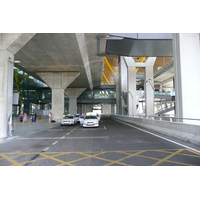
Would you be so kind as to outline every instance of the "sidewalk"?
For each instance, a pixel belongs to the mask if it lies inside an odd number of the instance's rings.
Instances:
[[[0,142],[2,142],[8,139],[10,139],[14,137],[23,135],[29,133],[31,133],[39,131],[43,129],[49,129],[55,126],[57,126],[61,124],[59,123],[51,123],[48,118],[37,119],[36,122],[32,122],[29,118],[27,122],[20,122],[18,118],[14,118],[12,121],[13,128],[14,132],[13,133],[13,137],[8,136],[8,137],[4,139],[0,139]]]

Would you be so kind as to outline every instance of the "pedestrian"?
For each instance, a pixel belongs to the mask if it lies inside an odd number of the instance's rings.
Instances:
[[[27,117],[28,117],[26,113],[24,111],[23,118],[23,122],[27,122]]]
[[[52,113],[50,111],[49,116],[49,122],[51,122],[52,118]]]
[[[35,121],[36,123],[36,118],[37,116],[35,112],[35,114]]]
[[[13,133],[12,119],[12,115],[10,115],[8,121],[8,133],[11,138],[13,136],[12,132]]]
[[[23,122],[23,112],[21,112],[19,116],[19,121],[22,122]]]
[[[35,116],[33,112],[31,112],[31,119],[33,123],[35,120]]]

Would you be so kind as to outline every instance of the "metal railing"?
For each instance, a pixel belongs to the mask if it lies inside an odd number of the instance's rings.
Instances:
[[[173,117],[159,116],[151,115],[153,116],[139,115],[123,115],[117,114],[115,115],[128,117],[139,118],[153,120],[165,121],[174,122],[187,124],[200,125],[200,119],[188,118],[179,118]]]

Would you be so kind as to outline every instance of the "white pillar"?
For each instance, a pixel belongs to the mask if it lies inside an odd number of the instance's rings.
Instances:
[[[200,102],[199,104],[200,96],[199,88],[200,66],[200,54],[199,37],[199,33],[177,33],[173,35],[174,66],[175,86],[175,99],[176,107],[175,105],[176,115],[177,118],[188,118],[199,119],[200,114]],[[200,122],[196,121],[189,120],[186,122],[196,124],[200,124]]]
[[[116,114],[116,106],[117,105],[113,104],[111,106],[111,114]]]
[[[12,110],[13,88],[13,72],[14,56],[35,34],[10,33],[0,33],[0,114],[1,112],[0,119],[0,138],[4,138],[8,136],[10,136],[8,122],[9,119],[12,114]]]
[[[149,57],[146,62],[145,65],[145,74],[144,83],[145,99],[145,110],[146,116],[149,116],[154,115],[154,85],[153,72],[153,68],[156,58],[157,57]]]
[[[12,107],[13,87],[13,67],[14,57],[12,54],[5,50],[0,50],[0,114],[1,112],[0,119],[0,138],[4,138],[8,136],[9,136],[8,122],[10,116],[12,116]]]
[[[64,112],[64,89],[60,88],[62,89],[56,88],[52,88],[52,118],[53,120],[60,121],[62,118],[62,116]]]
[[[111,113],[111,105],[109,104],[102,104],[102,114],[106,115],[110,115]]]
[[[77,114],[77,99],[81,94],[82,92],[86,90],[86,88],[67,88],[65,89],[65,93],[69,98],[69,113],[73,115],[76,114]]]
[[[136,115],[136,103],[137,105],[136,96],[137,96],[136,93],[136,64],[132,57],[124,57],[124,59],[126,63],[128,69],[127,74],[127,80],[128,96],[128,114],[131,115]]]
[[[114,114],[120,114],[120,101],[121,103],[120,99],[121,97],[120,93],[121,95],[119,84],[119,79],[116,74],[113,74],[113,76],[116,86],[116,113]]]
[[[123,114],[121,115],[127,114],[127,111],[124,110],[124,107],[127,106],[124,98],[123,97],[123,92],[126,91],[127,91],[127,71],[126,62],[125,64],[124,60],[122,56],[120,57],[119,70],[120,71],[119,74],[120,74],[119,77],[119,83],[120,99],[120,110],[119,114]]]
[[[63,113],[64,113],[64,96],[65,88],[73,82],[80,74],[79,72],[38,72],[37,74],[43,79],[45,83],[49,85],[49,86],[52,90],[52,119],[53,119],[59,122],[60,121],[61,121]]]

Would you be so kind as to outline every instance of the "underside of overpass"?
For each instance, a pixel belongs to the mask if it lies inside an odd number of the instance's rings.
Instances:
[[[127,70],[132,67],[127,64],[127,58],[131,58],[133,63],[136,76],[136,87],[138,91],[145,90],[145,93],[150,93],[142,98],[145,104],[154,106],[152,102],[149,104],[149,97],[154,99],[154,93],[150,90],[169,93],[174,91],[174,69],[173,34],[169,33],[132,33],[128,34],[124,33],[58,33],[6,34],[1,33],[1,46],[6,57],[2,54],[6,59],[2,61],[2,66],[9,66],[8,70],[4,70],[5,77],[12,75],[11,71],[14,64],[19,70],[23,70],[28,76],[34,77],[47,85],[51,89],[52,95],[52,110],[56,119],[59,119],[64,110],[64,96],[68,96],[70,105],[70,99],[75,99],[71,105],[73,107],[81,93],[77,91],[92,91],[104,86],[116,86],[116,105],[120,104],[121,108],[116,108],[119,113],[128,115],[130,102],[130,98],[134,99],[136,94],[133,96],[129,88],[133,83],[127,83],[130,85],[124,89],[123,81],[128,78],[128,70],[126,76],[123,75],[122,59],[125,61]],[[6,123],[13,109],[9,107],[2,123]],[[20,90],[20,83],[16,75],[14,78],[19,93]],[[152,115],[154,111],[145,111],[147,115]],[[9,78],[7,81],[7,85],[11,83]],[[3,86],[2,91],[6,89],[7,86]],[[19,95],[19,102],[23,97]],[[177,116],[183,116],[182,112]],[[149,68],[152,72],[149,75]],[[92,103],[100,103],[96,101]],[[1,94],[3,96],[8,94]]]
[[[36,33],[15,55],[15,60],[21,62],[17,67],[40,80],[44,81],[40,75],[41,72],[78,72],[81,74],[67,87],[72,88],[86,88],[91,89],[98,87],[102,84],[115,84],[112,74],[115,73],[118,77],[119,59],[120,53],[126,56],[130,56],[128,52],[105,52],[114,47],[117,45],[118,49],[126,51],[127,47],[123,46],[128,42],[133,50],[139,52],[134,52],[139,56],[132,56],[135,61],[144,63],[149,56],[157,57],[154,67],[154,72],[156,72],[159,68],[164,66],[172,60],[172,49],[170,45],[172,45],[170,34],[165,35],[150,37],[150,39],[138,38],[124,38],[128,35],[120,36],[122,48],[117,44],[110,43],[119,41],[112,37],[113,34],[93,33],[90,34],[72,33],[60,34],[52,33]],[[168,51],[166,51],[166,44],[164,52],[160,53],[163,48],[158,42],[169,44]],[[143,49],[137,50],[139,44],[131,44],[132,41],[142,42]],[[139,74],[141,70],[137,69]],[[159,39],[161,36],[164,38]]]

